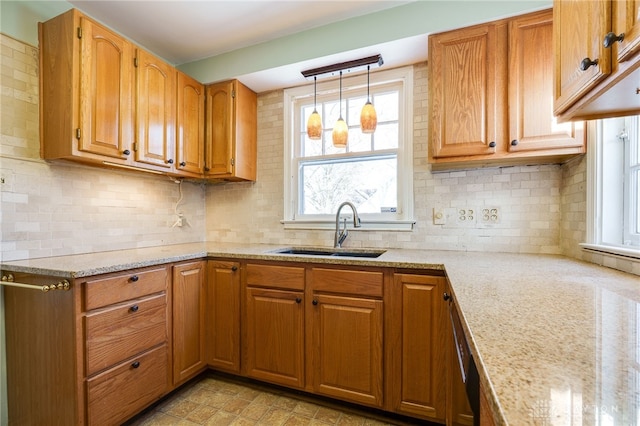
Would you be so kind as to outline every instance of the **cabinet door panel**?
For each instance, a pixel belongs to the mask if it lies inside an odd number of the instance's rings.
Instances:
[[[383,304],[382,300],[376,300],[315,294],[312,309],[313,323],[312,340],[314,381],[313,388],[316,393],[377,407],[382,407],[382,383],[383,371],[382,348],[382,310]]]
[[[617,51],[617,57],[619,62],[627,61],[640,51],[640,1],[636,0],[618,0],[612,2],[613,10],[613,32],[617,35],[624,34],[624,40],[614,45]]]
[[[204,141],[204,86],[188,76],[178,71],[177,78],[177,105],[176,167],[179,171],[194,174],[200,176],[203,171]]]
[[[207,281],[207,324],[206,328],[207,338],[207,361],[210,366],[223,370],[236,373],[240,372],[240,279],[239,264],[235,262],[211,260],[208,264]]]
[[[457,156],[490,154],[494,151],[489,145],[498,139],[498,123],[503,120],[498,118],[496,84],[500,79],[501,68],[498,63],[496,25],[486,25],[429,37],[429,65],[432,69],[430,73],[429,89],[431,121],[431,153],[433,158]]]
[[[152,55],[138,48],[137,59],[137,118],[137,136],[136,161],[170,169],[174,160],[175,132],[175,81],[176,77],[175,69]]]
[[[611,30],[611,6],[609,1],[562,0],[554,2],[554,21],[562,24],[554,26],[554,47],[555,81],[554,112],[558,114],[564,111],[611,73],[611,51],[603,47],[603,37]],[[580,67],[582,61],[586,58],[593,60],[598,60],[598,64],[590,67],[583,71]]]
[[[108,30],[81,17],[82,36],[81,40],[81,69],[80,92],[81,136],[79,142],[79,150],[121,159],[128,158],[123,152],[132,147],[133,133],[132,94],[133,49],[130,43]]]
[[[510,123],[509,152],[581,147],[584,143],[584,136],[582,131],[582,123],[558,123],[553,114],[553,48],[553,20],[552,11],[513,19],[509,24],[509,38],[510,42],[509,57],[510,61],[509,76],[509,111]]]
[[[304,388],[304,317],[303,292],[298,292],[271,290],[250,287],[246,289],[245,339],[245,357],[248,376],[291,387]]]
[[[206,149],[205,166],[207,174],[212,175],[225,175],[233,173],[233,164],[235,160],[233,151],[234,139],[233,115],[234,107],[234,100],[233,96],[234,86],[233,81],[211,85],[206,88],[206,103],[207,107],[206,126]]]

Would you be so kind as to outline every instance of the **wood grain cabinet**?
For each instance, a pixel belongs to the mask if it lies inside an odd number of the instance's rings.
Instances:
[[[561,120],[592,119],[635,114],[640,113],[640,97],[637,92],[640,75],[640,2],[636,0],[610,0],[596,1],[554,0],[554,62],[555,66],[554,83],[554,111]]]
[[[244,312],[242,318],[243,336],[243,355],[244,369],[247,376],[277,384],[300,389],[304,388],[305,346],[304,300],[305,276],[305,267],[256,264],[251,263],[247,265]]]
[[[204,169],[204,130],[205,94],[203,85],[182,72],[177,71],[177,100],[175,168],[183,175],[188,175],[192,177],[202,177]]]
[[[429,114],[430,126],[429,157],[433,170],[491,165],[507,165],[565,161],[573,155],[584,153],[585,145],[581,124],[558,124],[553,116],[553,85],[551,76],[553,71],[553,29],[552,12],[548,10],[429,36]]]
[[[205,163],[205,177],[213,179],[236,181],[256,181],[257,153],[257,95],[237,80],[231,80],[206,86]]]
[[[241,363],[240,353],[241,337],[240,323],[241,319],[241,280],[240,263],[236,261],[215,259],[207,261],[206,324],[205,328],[206,338],[206,355],[208,365],[216,369],[233,373],[240,373]]]
[[[206,368],[205,347],[206,277],[206,261],[196,261],[173,265],[172,296],[173,359],[173,385],[176,386],[195,376]]]

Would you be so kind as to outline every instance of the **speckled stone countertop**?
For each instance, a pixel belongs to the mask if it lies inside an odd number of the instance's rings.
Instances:
[[[2,270],[75,278],[209,256],[218,257],[269,260],[444,270],[451,283],[454,298],[462,314],[463,323],[497,425],[636,425],[640,423],[640,277],[559,256],[520,254],[432,251],[391,249],[375,259],[278,254],[274,252],[283,246],[196,243],[170,246],[8,262],[2,263]]]

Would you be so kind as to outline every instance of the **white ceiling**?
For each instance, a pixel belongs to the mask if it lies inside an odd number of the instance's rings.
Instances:
[[[175,65],[187,63],[275,39],[302,31],[409,3],[416,0],[351,0],[343,1],[315,0],[275,1],[264,0],[238,1],[157,1],[148,0],[130,1],[68,0],[72,5]],[[385,67],[401,65],[426,59],[426,36],[377,46],[346,54],[323,58],[244,76],[242,81],[257,92],[305,83],[300,74],[301,70],[357,58],[380,53],[385,60]]]

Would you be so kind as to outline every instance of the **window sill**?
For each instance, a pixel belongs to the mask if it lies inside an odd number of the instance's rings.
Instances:
[[[412,231],[416,222],[408,220],[406,221],[370,221],[361,221],[361,227],[354,229],[357,231]],[[303,220],[283,220],[280,222],[284,225],[284,229],[292,229],[297,230],[301,229],[316,230],[335,230],[335,221],[315,221],[311,220],[307,221]],[[354,230],[352,222],[346,227],[350,230]],[[342,227],[342,222],[339,226]]]
[[[581,243],[580,245],[583,249],[587,251],[601,253],[599,254],[609,255],[627,258],[638,261],[640,261],[640,250],[620,247],[595,244]]]

